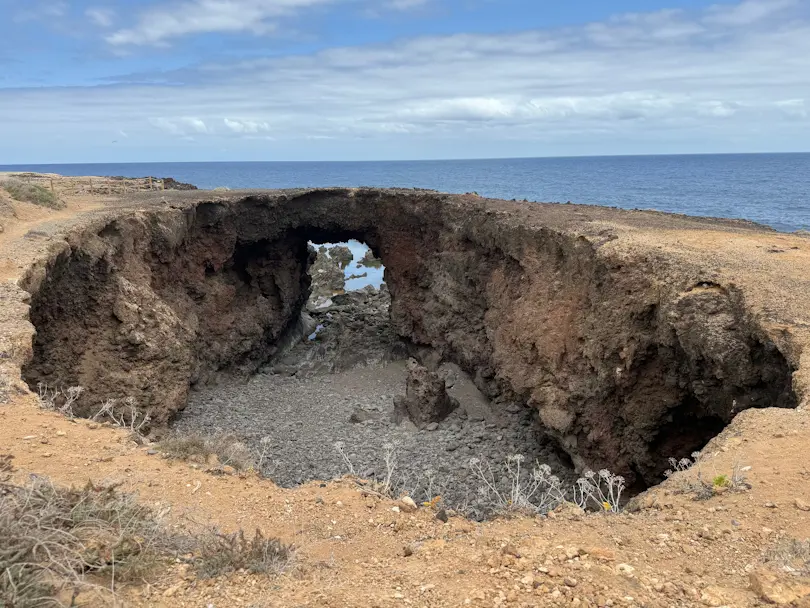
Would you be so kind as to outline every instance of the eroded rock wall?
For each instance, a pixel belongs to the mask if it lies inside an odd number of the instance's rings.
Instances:
[[[742,408],[796,405],[789,362],[747,309],[742,292],[732,285],[715,282],[715,274],[683,259],[673,260],[650,249],[630,251],[603,224],[555,220],[544,225],[522,206],[422,191],[326,190],[228,196],[218,201],[191,199],[175,208],[149,208],[114,221],[99,232],[74,236],[74,246],[50,263],[45,280],[33,285],[32,320],[38,329],[33,360],[25,372],[30,383],[81,384],[88,389],[82,406],[86,412],[102,398],[132,396],[161,422],[183,406],[188,385],[227,367],[249,372],[273,353],[273,344],[290,321],[296,319],[307,292],[308,239],[320,242],[356,238],[369,244],[382,259],[392,299],[391,318],[397,333],[415,343],[431,346],[474,376],[479,387],[498,402],[517,400],[537,409],[543,422],[579,466],[606,467],[648,484],[657,480],[669,456],[682,456],[701,446]]]

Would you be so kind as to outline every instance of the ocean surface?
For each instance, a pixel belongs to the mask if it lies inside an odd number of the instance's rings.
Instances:
[[[234,189],[342,186],[387,186],[427,188],[456,193],[475,192],[483,196],[533,201],[586,203],[633,209],[651,209],[693,215],[749,219],[786,232],[810,228],[810,153],[798,154],[685,155],[501,159],[483,160],[342,162],[236,162],[190,163],[77,164],[0,166],[0,171],[34,171],[74,175],[170,177],[205,188],[224,186]]]

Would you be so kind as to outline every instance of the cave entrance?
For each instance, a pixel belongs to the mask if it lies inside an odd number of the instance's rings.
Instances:
[[[308,267],[309,289],[306,301],[297,319],[280,341],[276,352],[263,370],[270,373],[305,378],[318,374],[339,372],[357,367],[379,365],[403,359],[408,355],[407,346],[391,327],[390,308],[391,297],[384,279],[385,267],[369,246],[358,240],[352,239],[342,242],[318,242],[308,241],[309,261]]]

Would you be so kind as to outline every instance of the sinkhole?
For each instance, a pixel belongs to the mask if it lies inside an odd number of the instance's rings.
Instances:
[[[74,413],[92,417],[107,402],[148,414],[151,429],[235,434],[262,453],[262,470],[284,486],[348,473],[384,480],[390,472],[393,451],[401,488],[421,497],[439,493],[478,516],[484,513],[470,459],[490,466],[493,479],[506,480],[506,461],[520,453],[527,463],[544,462],[564,480],[587,468],[606,468],[625,476],[629,485],[638,490],[660,481],[669,457],[681,458],[701,448],[739,412],[750,407],[796,407],[790,376],[796,367],[750,313],[737,288],[697,279],[686,269],[657,266],[653,255],[618,256],[560,225],[518,220],[523,207],[507,212],[487,202],[427,191],[329,189],[228,195],[211,201],[206,193],[194,193],[182,204],[123,211],[71,237],[23,286],[31,293],[30,319],[36,330],[32,356],[22,372],[30,387],[84,387]]]

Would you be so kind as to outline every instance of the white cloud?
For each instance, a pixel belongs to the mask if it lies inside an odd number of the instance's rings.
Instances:
[[[107,28],[113,25],[115,18],[115,12],[108,8],[97,7],[95,8],[90,8],[85,11],[85,14],[93,24],[103,28]]]
[[[230,33],[246,32],[256,34],[263,34],[274,30],[276,26],[273,20],[289,15],[300,9],[331,2],[336,0],[188,0],[150,9],[141,14],[135,27],[118,30],[107,37],[109,43],[115,45],[164,45],[171,39],[188,35],[217,32]]]
[[[203,134],[214,133],[208,127],[203,120],[193,117],[167,118],[166,117],[148,118],[149,123],[153,126],[171,135],[187,137],[197,134]]]
[[[234,120],[226,118],[224,120],[225,126],[231,131],[238,134],[252,134],[265,133],[271,130],[269,123],[265,122],[259,122],[239,120]]]
[[[736,4],[724,4],[711,7],[706,18],[706,22],[716,24],[730,26],[744,26],[768,19],[786,10],[797,6],[801,0],[745,0]]]
[[[306,155],[309,146],[336,146],[328,153],[336,159],[353,144],[362,156],[436,156],[487,156],[518,153],[616,153],[625,151],[724,150],[802,149],[810,139],[810,16],[787,7],[758,19],[738,17],[777,0],[748,0],[722,8],[737,18],[718,21],[719,6],[703,12],[665,11],[620,16],[598,24],[500,34],[463,34],[419,37],[386,44],[327,49],[319,52],[206,65],[176,73],[161,72],[151,86],[123,83],[110,86],[19,90],[0,89],[0,129],[6,141],[47,141],[48,133],[61,132],[80,142],[92,137],[94,125],[131,134],[125,144],[148,146],[156,128],[177,143],[192,137],[215,151],[237,138],[242,146],[258,145],[270,133],[289,154]],[[0,156],[14,154],[17,149],[0,141]],[[161,33],[152,40],[168,40]]]
[[[776,103],[776,106],[788,116],[793,118],[806,119],[810,114],[810,108],[804,99],[793,99],[789,100],[783,100]]]

